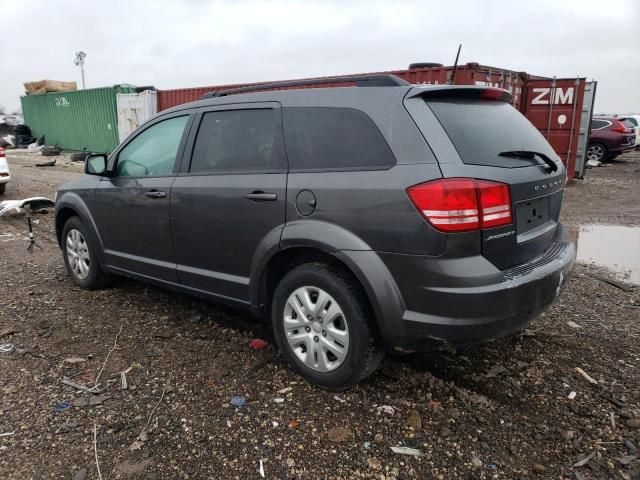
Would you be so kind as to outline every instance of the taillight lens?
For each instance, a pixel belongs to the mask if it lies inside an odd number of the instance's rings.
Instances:
[[[634,129],[630,128],[627,128],[622,122],[618,121],[617,120],[614,124],[613,128],[611,130],[615,132],[622,133],[632,133]]]
[[[3,157],[5,157],[5,149],[2,147],[0,147],[0,158]]]
[[[436,229],[447,232],[471,231],[485,228],[489,228],[512,223],[511,203],[508,185],[502,183],[464,178],[454,178],[438,180],[417,185],[409,188],[407,192],[411,200],[421,213]]]

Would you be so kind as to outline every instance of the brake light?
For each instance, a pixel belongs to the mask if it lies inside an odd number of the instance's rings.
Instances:
[[[479,97],[482,99],[493,100],[505,100],[505,92],[499,89],[494,88],[491,88],[483,90]]]
[[[616,126],[611,129],[612,131],[620,133],[632,133],[633,129],[632,128],[628,128],[621,122],[616,120],[615,124]]]
[[[511,203],[510,199],[509,186],[502,183],[464,178],[455,178],[438,180],[417,185],[407,189],[408,196],[421,213],[436,229],[447,232],[473,231],[512,223]]]
[[[5,149],[2,147],[0,147],[0,158],[5,157]]]

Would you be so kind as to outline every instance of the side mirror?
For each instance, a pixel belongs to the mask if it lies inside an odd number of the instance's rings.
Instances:
[[[107,162],[107,156],[104,154],[92,154],[88,155],[85,161],[85,174],[92,175],[102,176],[106,174]]]

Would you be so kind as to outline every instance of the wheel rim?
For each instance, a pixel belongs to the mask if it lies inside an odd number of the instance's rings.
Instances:
[[[305,286],[295,290],[288,298],[285,305],[283,319],[284,332],[290,348],[298,359],[309,368],[321,372],[328,372],[334,370],[344,363],[349,350],[349,327],[345,316],[341,308],[334,298],[325,291],[317,287]]]
[[[603,158],[604,154],[604,148],[599,145],[591,145],[593,146],[589,146],[587,152],[587,156],[588,160],[599,161]]]
[[[75,276],[80,279],[85,279],[89,275],[90,269],[90,257],[87,244],[85,239],[80,231],[76,229],[71,229],[68,233],[66,239],[66,250],[68,263],[74,275]]]

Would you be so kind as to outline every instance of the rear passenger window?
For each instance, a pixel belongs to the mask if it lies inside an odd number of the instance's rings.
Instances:
[[[291,170],[338,170],[387,168],[395,164],[395,159],[383,136],[371,119],[359,110],[344,108],[306,107],[283,108],[283,115],[288,161]]]
[[[609,122],[601,120],[593,119],[591,123],[591,128],[595,130],[595,129],[599,129],[604,127],[608,125],[610,123]]]
[[[204,114],[198,131],[191,162],[190,172],[197,173],[258,171],[281,170],[285,168],[283,156],[277,141],[278,135],[276,111],[272,109],[255,109],[251,110],[235,110],[208,112]]]

